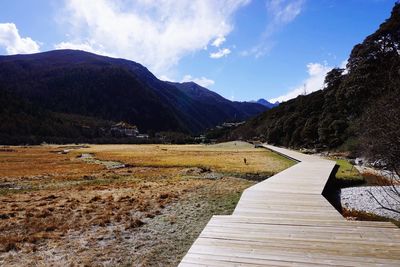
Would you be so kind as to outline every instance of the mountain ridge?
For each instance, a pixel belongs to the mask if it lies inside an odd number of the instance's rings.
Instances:
[[[261,98],[256,101],[249,101],[252,103],[258,103],[270,109],[275,107],[279,106],[280,102],[278,101],[277,101],[274,103],[268,101],[268,100]]]
[[[206,103],[202,98],[184,91],[185,86],[161,81],[146,68],[138,63],[127,60],[102,56],[87,52],[76,50],[55,50],[41,53],[25,55],[0,56],[0,89],[37,109],[52,113],[77,115],[104,121],[125,121],[136,125],[145,132],[173,131],[194,134],[200,133],[225,121],[238,119],[243,120],[262,112],[266,110],[263,106],[255,104],[248,104],[234,103],[196,84],[197,91],[210,95],[214,102],[220,103],[219,108],[211,109],[212,105]],[[34,126],[30,127],[24,134],[36,135]]]

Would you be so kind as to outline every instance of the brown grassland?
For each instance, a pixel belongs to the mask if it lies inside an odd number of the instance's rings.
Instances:
[[[213,214],[230,214],[244,189],[261,180],[294,164],[290,161],[264,149],[256,149],[247,143],[233,142],[217,145],[122,145],[60,146],[0,147],[0,266],[64,265],[101,266],[150,266],[154,265],[173,266],[177,264]],[[124,163],[125,167],[112,169],[109,161]],[[85,161],[79,157],[84,153],[91,156]]]

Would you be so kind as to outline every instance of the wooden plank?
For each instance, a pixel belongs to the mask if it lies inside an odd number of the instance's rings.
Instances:
[[[295,263],[296,267],[300,263],[310,265],[314,264],[321,265],[359,266],[372,265],[372,264],[377,265],[395,266],[400,263],[400,260],[396,259],[388,259],[372,257],[367,257],[351,255],[351,256],[336,254],[325,254],[324,252],[309,250],[311,251],[276,248],[271,247],[253,248],[249,248],[243,247],[244,243],[240,243],[239,246],[234,247],[229,243],[220,243],[218,246],[205,243],[205,244],[196,244],[197,250],[189,255],[203,254],[216,257],[235,257],[235,261],[237,262],[244,258],[246,262],[251,262],[255,260],[262,260]]]
[[[302,211],[306,212],[312,210],[314,211],[312,212],[328,213],[332,213],[336,215],[338,214],[337,210],[332,207],[319,206],[314,204],[315,205],[292,205],[288,204],[284,205],[273,204],[263,203],[254,202],[248,203],[249,202],[245,203],[242,203],[237,205],[236,209],[242,208],[245,209],[259,209],[279,211],[291,211],[296,212],[296,211],[300,212]]]
[[[400,240],[395,238],[388,240],[387,236],[383,236],[379,233],[373,233],[347,232],[339,233],[332,230],[331,232],[317,231],[313,231],[309,228],[302,232],[286,228],[279,231],[277,230],[274,232],[269,231],[264,233],[258,231],[247,229],[243,229],[241,230],[218,227],[208,226],[200,235],[200,237],[219,238],[251,240],[262,242],[269,240],[274,240],[279,242],[279,240],[297,240],[302,241],[307,240],[311,240],[315,242],[320,242],[329,241],[330,244],[334,245],[338,244],[362,245],[373,246],[378,245],[381,247],[391,248],[394,244],[398,247],[397,252],[400,253]]]
[[[378,237],[382,238],[386,241],[392,239],[395,241],[400,242],[400,229],[396,228],[386,229],[388,228],[375,228],[359,226],[354,225],[351,227],[336,224],[332,224],[328,226],[324,225],[320,225],[314,224],[315,225],[289,224],[285,223],[275,224],[263,224],[241,223],[237,223],[229,221],[228,222],[214,221],[213,220],[209,222],[209,227],[220,227],[224,229],[233,229],[244,230],[248,229],[252,231],[260,231],[261,233],[265,233],[271,231],[288,231],[292,232],[301,231],[313,231],[314,233],[318,232],[337,233],[348,233],[350,234],[355,233],[358,235],[365,237],[378,235]]]
[[[243,256],[242,257],[234,256],[217,255],[202,253],[193,253],[189,255],[191,256],[185,258],[185,262],[186,261],[197,263],[198,262],[207,263],[207,266],[224,266],[222,267],[231,266],[280,266],[284,267],[289,266],[310,266],[310,262],[306,264],[301,262],[285,261],[281,259],[269,259],[255,258]],[[326,266],[326,264],[319,264],[313,263],[312,266]]]
[[[314,255],[316,257],[319,255],[324,255],[324,257],[329,258],[340,256],[349,260],[362,261],[360,258],[364,258],[369,262],[399,262],[398,249],[396,250],[395,246],[387,246],[393,250],[385,251],[387,247],[377,248],[373,246],[364,245],[357,249],[357,247],[349,245],[345,243],[346,250],[336,246],[327,241],[316,242],[312,240],[294,240],[294,243],[290,240],[282,240],[280,243],[275,240],[268,240],[264,242],[242,239],[224,239],[205,237],[200,237],[195,243],[196,247],[195,251],[198,252],[202,250],[208,251],[209,250],[216,252],[219,249],[226,249],[233,255],[237,255],[238,252],[251,253],[258,253],[269,252],[267,254],[273,251],[277,253],[294,254]]]
[[[262,218],[248,217],[241,216],[221,215],[216,215],[212,217],[212,220],[221,220],[220,224],[224,224],[228,221],[232,223],[236,223],[263,224],[278,224],[301,225],[308,226],[306,225],[325,226],[352,227],[359,227],[357,226],[368,228],[391,228],[400,231],[400,229],[392,223],[388,222],[374,221],[358,221],[340,220],[342,221],[335,220],[331,220],[301,219],[299,218],[291,220],[284,219],[277,217],[273,217],[266,220]]]
[[[304,212],[296,212],[286,211],[286,212],[270,210],[252,209],[239,209],[234,211],[233,215],[252,217],[260,217],[264,218],[274,216],[278,216],[290,219],[300,218],[327,219],[336,219],[341,220],[340,215],[332,214],[327,214],[310,211]]]

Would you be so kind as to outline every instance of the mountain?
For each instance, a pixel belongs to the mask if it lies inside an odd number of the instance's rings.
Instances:
[[[75,129],[84,127],[94,128],[101,124],[122,121],[137,125],[142,132],[174,131],[195,134],[228,120],[246,119],[266,110],[262,105],[255,104],[231,102],[212,92],[195,84],[175,84],[161,81],[143,66],[132,61],[101,56],[87,52],[71,50],[58,50],[41,53],[26,55],[0,56],[0,92],[24,107],[35,112],[21,112],[6,102],[0,111],[0,120],[11,123],[9,118],[14,118],[14,123],[18,133],[25,136],[64,136],[63,132],[53,131],[63,123]],[[84,118],[85,122],[91,121],[91,127],[82,124],[79,118]],[[7,127],[2,125],[0,135],[5,133]],[[39,130],[37,125],[47,124]],[[216,103],[220,105],[216,108],[212,105]],[[80,134],[75,131],[75,136]]]
[[[102,137],[101,129],[111,126],[113,122],[83,116],[59,113],[55,113],[37,106],[15,95],[4,90],[0,90],[0,144],[38,144],[44,142],[62,143],[79,142],[86,142],[91,139]]]
[[[186,82],[184,83],[171,83],[182,92],[194,99],[200,102],[203,106],[207,107],[207,111],[203,111],[210,113],[210,120],[214,120],[212,119],[213,114],[217,114],[225,121],[240,121],[245,120],[248,118],[253,117],[263,112],[267,109],[261,105],[254,105],[254,103],[244,102],[231,101],[224,98],[218,94],[203,87],[193,82]],[[218,124],[215,120],[214,126]],[[222,121],[219,118],[218,121]]]
[[[274,103],[272,103],[266,100],[261,98],[256,101],[250,101],[253,103],[257,103],[262,105],[268,108],[269,109],[279,106],[279,102],[277,101]]]
[[[391,99],[398,99],[400,91],[400,3],[396,3],[389,19],[382,23],[377,31],[369,36],[360,44],[355,45],[350,55],[346,69],[334,69],[328,73],[325,79],[326,87],[322,90],[281,103],[278,107],[272,109],[250,120],[245,124],[229,133],[228,138],[252,138],[257,137],[274,144],[295,147],[326,148],[340,148],[351,150],[365,144],[360,144],[360,137],[378,121],[388,114],[400,114],[400,105],[386,105],[391,108],[382,113],[382,103],[390,103]],[[399,122],[392,122],[396,127],[385,127],[379,130],[380,132],[395,128],[400,136]]]

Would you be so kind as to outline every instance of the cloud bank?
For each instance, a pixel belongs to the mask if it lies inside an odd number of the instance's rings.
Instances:
[[[218,47],[225,41],[225,37],[232,31],[233,27],[231,20],[235,12],[241,7],[247,4],[250,0],[194,0],[190,1],[178,0],[165,0],[161,1],[143,0],[128,0],[122,1],[100,0],[93,1],[75,0],[69,0],[65,2],[65,7],[59,16],[60,23],[69,29],[69,39],[55,46],[55,48],[76,48],[88,51],[130,59],[145,65],[158,75],[166,75],[171,68],[177,64],[182,57],[211,45]]]
[[[328,72],[334,68],[329,66],[325,62],[324,64],[316,63],[308,63],[307,66],[307,70],[309,77],[306,79],[299,85],[295,87],[285,94],[276,98],[270,99],[269,102],[274,103],[277,101],[283,102],[296,97],[302,94],[308,94],[315,91],[322,89],[324,87],[324,83],[325,77]]]
[[[35,53],[40,51],[40,45],[29,37],[21,37],[17,28],[14,23],[0,23],[0,47],[4,47],[8,55],[15,54],[22,54]]]

